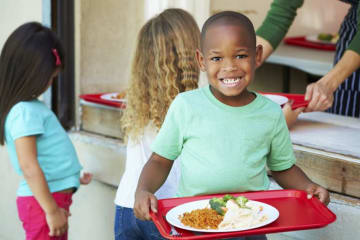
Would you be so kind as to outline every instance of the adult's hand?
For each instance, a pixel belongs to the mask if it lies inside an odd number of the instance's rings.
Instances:
[[[305,100],[310,101],[307,107],[304,111],[305,112],[319,111],[323,111],[327,109],[332,106],[334,98],[333,95],[333,90],[324,82],[326,82],[323,77],[322,79],[321,79],[314,83],[309,84],[307,87],[305,96]]]
[[[318,111],[322,111],[332,106],[333,102],[333,93],[344,80],[351,75],[354,71],[360,67],[360,55],[356,52],[352,50],[346,50],[343,55],[339,62],[326,75],[316,82],[309,85],[306,90],[305,99],[310,101],[309,105],[305,110],[305,112]]]

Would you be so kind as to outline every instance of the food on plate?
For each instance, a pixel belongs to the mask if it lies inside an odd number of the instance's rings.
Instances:
[[[187,226],[198,229],[219,229],[223,230],[232,229],[245,228],[253,226],[263,222],[267,220],[267,215],[261,214],[263,207],[258,205],[242,196],[235,197],[228,194],[220,198],[214,198],[210,199],[208,206],[202,209],[196,209],[190,212],[187,212],[179,216],[181,223]]]
[[[180,216],[180,220],[184,225],[192,227],[198,229],[217,229],[219,224],[221,223],[224,217],[216,212],[216,211],[210,208],[204,208],[202,209],[198,209],[194,210],[189,213],[187,212]]]
[[[317,39],[323,41],[334,43],[336,43],[338,41],[339,37],[339,35],[337,34],[324,33],[320,33],[319,35],[318,33]]]
[[[124,99],[126,94],[125,92],[120,92],[122,93],[118,93],[111,96],[112,99]]]

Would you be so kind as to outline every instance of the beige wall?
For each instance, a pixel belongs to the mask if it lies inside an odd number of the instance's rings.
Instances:
[[[349,6],[349,5],[337,0],[305,0],[303,6],[298,9],[298,14],[288,33],[289,36],[310,34],[322,32],[336,33],[341,21],[345,15]],[[240,0],[211,0],[211,12],[222,10],[227,10],[240,11],[247,15],[251,20],[256,28],[260,26],[265,17],[268,10],[273,0],[262,0],[258,1]]]
[[[132,56],[135,46],[137,33],[144,22],[143,0],[130,1],[124,0],[107,0],[103,1],[91,0],[81,0],[76,2],[76,34],[75,32],[76,40],[77,78],[76,80],[79,85],[79,93],[83,94],[86,93],[107,92],[120,91],[125,89],[129,76]]]

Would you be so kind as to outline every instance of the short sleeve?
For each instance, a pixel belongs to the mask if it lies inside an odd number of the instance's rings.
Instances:
[[[10,111],[6,121],[8,122],[8,126],[7,130],[9,135],[15,140],[21,137],[28,136],[43,134],[44,132],[44,121],[40,114],[32,109],[19,105],[15,105],[13,109]]]
[[[267,161],[267,164],[270,170],[275,171],[280,171],[288,169],[295,164],[296,160],[294,154],[292,145],[289,132],[286,123],[285,119],[283,114],[281,113],[275,127],[274,126],[273,136],[271,144],[270,155]]]
[[[184,101],[178,96],[174,100],[170,106],[164,121],[154,142],[151,147],[152,151],[161,156],[170,160],[175,160],[180,154],[183,146],[185,129],[185,116],[186,114]]]

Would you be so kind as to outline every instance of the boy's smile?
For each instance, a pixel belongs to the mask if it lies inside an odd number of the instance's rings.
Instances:
[[[220,101],[231,106],[241,106],[250,103],[254,97],[247,90],[247,86],[253,81],[256,66],[260,63],[262,50],[261,46],[256,47],[254,38],[249,37],[249,33],[242,25],[219,24],[215,24],[208,29],[205,38],[202,52],[197,51],[197,56],[201,70],[207,72],[207,76],[214,96]]]

